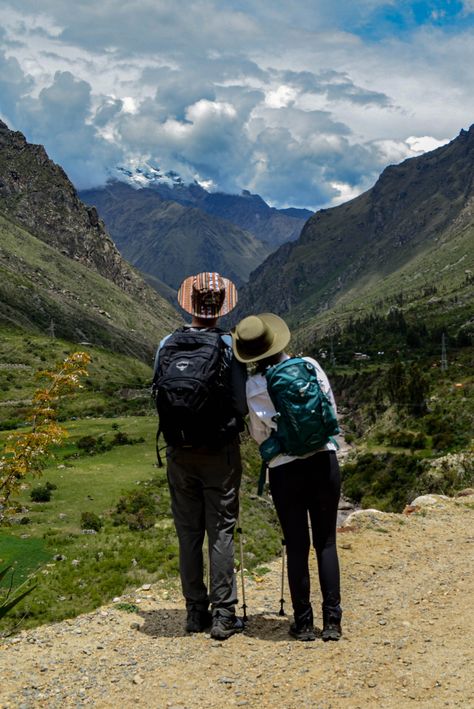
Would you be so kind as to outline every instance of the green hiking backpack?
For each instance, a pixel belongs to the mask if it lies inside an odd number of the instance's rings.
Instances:
[[[288,359],[269,368],[265,373],[268,392],[277,412],[273,420],[277,422],[277,429],[260,446],[260,453],[263,461],[267,462],[280,453],[297,456],[302,456],[322,448],[339,432],[336,414],[327,394],[321,389],[315,365],[303,358],[297,357]]]

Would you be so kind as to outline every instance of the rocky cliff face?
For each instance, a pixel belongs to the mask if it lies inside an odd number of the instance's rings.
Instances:
[[[98,216],[96,208],[84,205],[78,197],[75,189],[62,168],[50,160],[43,146],[29,144],[22,133],[12,131],[0,120],[0,211],[22,227],[62,253],[96,271],[125,291],[140,298],[150,297],[150,290],[140,278],[123,259]]]

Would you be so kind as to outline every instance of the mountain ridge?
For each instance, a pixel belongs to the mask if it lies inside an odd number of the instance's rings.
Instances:
[[[269,254],[269,248],[257,240],[254,235],[218,217],[210,215],[193,205],[184,205],[172,200],[164,199],[155,188],[136,189],[122,182],[114,182],[99,190],[81,191],[81,197],[100,212],[124,256],[142,272],[160,280],[173,289],[177,288],[185,277],[199,271],[214,270],[222,273],[240,285],[247,279],[249,272]]]
[[[277,208],[269,206],[260,195],[251,193],[248,189],[243,189],[240,194],[226,193],[219,190],[209,191],[197,182],[186,184],[177,173],[169,172],[164,175],[154,166],[132,170],[122,168],[118,169],[119,179],[136,188],[149,188],[166,200],[175,201],[185,206],[195,206],[207,213],[227,220],[243,229],[251,232],[259,239],[273,248],[298,237],[304,223],[314,213],[308,209],[291,207],[287,208]]]
[[[318,318],[328,318],[348,292],[353,291],[356,297],[363,283],[372,280],[373,284],[370,299],[375,302],[378,289],[383,294],[385,279],[399,270],[401,278],[409,263],[418,255],[434,251],[446,241],[452,229],[467,219],[467,226],[460,227],[466,253],[465,268],[471,268],[473,256],[469,234],[464,233],[472,222],[474,151],[474,125],[448,144],[423,155],[386,168],[374,187],[343,205],[319,211],[309,219],[297,241],[286,244],[268,257],[250,276],[248,285],[242,290],[237,315],[242,314],[250,309],[271,310],[285,317],[296,327],[310,324]],[[435,285],[439,277],[434,271],[423,279]],[[350,312],[350,304],[346,303],[346,311]],[[359,299],[358,308],[364,308]]]
[[[179,321],[177,314],[122,257],[94,209],[83,204],[63,169],[50,160],[43,146],[29,144],[22,133],[13,131],[0,121],[0,231],[2,235],[0,255],[2,310],[1,321],[11,325],[45,330],[54,320],[57,334],[77,340],[91,339],[93,343],[107,346],[148,359],[157,341]]]

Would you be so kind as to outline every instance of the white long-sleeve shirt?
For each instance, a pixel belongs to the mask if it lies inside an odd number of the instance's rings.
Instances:
[[[259,445],[270,436],[272,430],[276,430],[277,424],[273,419],[276,411],[267,389],[267,382],[264,374],[258,373],[248,378],[246,386],[246,393],[249,412],[249,429],[251,435]],[[315,366],[317,372],[318,380],[322,390],[327,394],[336,412],[336,405],[332,390],[327,376],[317,361],[309,357],[303,358]],[[274,467],[291,462],[299,457],[304,458],[313,455],[315,451],[302,456],[292,456],[284,454],[278,454],[268,463],[268,467]],[[336,446],[329,441],[321,450],[336,450]],[[289,359],[289,355],[284,355],[281,361]]]

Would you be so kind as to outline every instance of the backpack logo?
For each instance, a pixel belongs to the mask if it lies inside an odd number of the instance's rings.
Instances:
[[[175,366],[181,372],[182,372],[188,367],[190,363],[189,360],[182,360],[178,362],[177,362]]]

